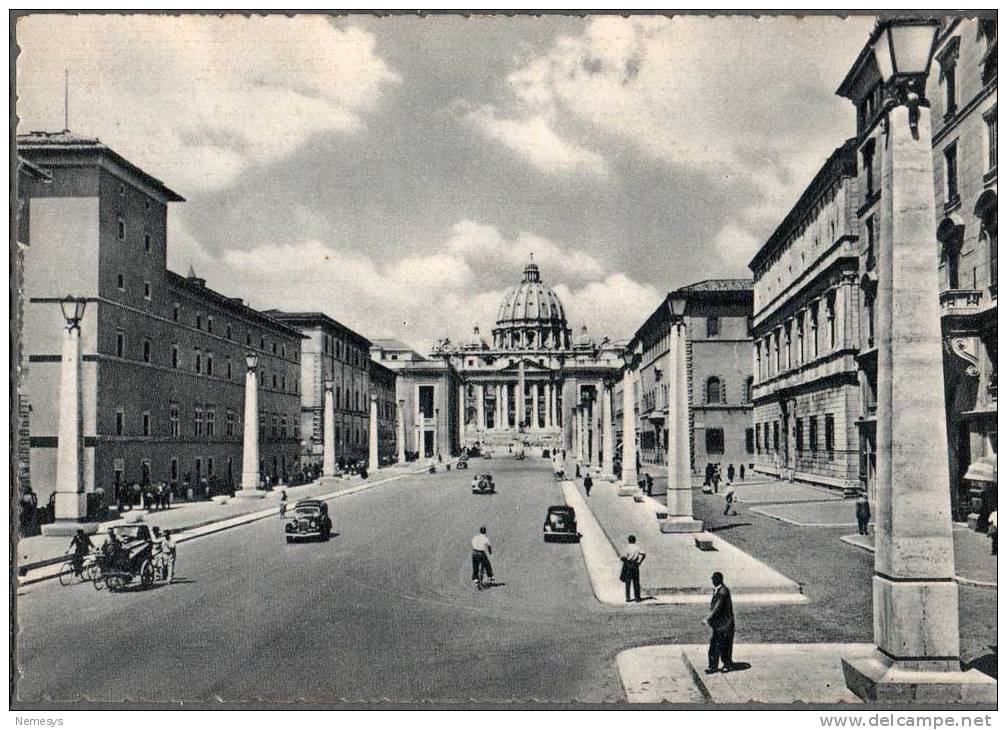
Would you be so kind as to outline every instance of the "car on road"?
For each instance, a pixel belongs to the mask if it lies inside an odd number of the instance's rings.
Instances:
[[[302,499],[295,504],[292,516],[285,525],[286,542],[290,543],[300,539],[317,538],[324,541],[330,539],[332,528],[332,523],[328,510],[328,504],[322,500],[312,499]]]
[[[549,542],[566,541],[577,542],[580,538],[577,528],[576,517],[574,508],[564,505],[556,505],[548,507],[543,529],[544,541]]]
[[[458,469],[468,469],[468,460],[467,456],[463,455],[459,458],[456,467]]]
[[[490,494],[495,493],[495,486],[492,475],[488,474],[478,474],[473,477],[472,484],[472,494]]]

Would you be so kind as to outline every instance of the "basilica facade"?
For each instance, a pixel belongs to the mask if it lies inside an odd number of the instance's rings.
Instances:
[[[457,373],[458,444],[498,447],[519,443],[535,447],[564,449],[588,462],[601,466],[606,447],[602,426],[606,402],[611,423],[611,391],[621,372],[623,348],[605,338],[596,342],[583,327],[576,336],[571,332],[561,300],[543,280],[538,265],[531,261],[524,269],[521,281],[506,292],[488,338],[476,327],[469,341],[456,344],[446,339],[435,344],[430,359],[442,361]]]

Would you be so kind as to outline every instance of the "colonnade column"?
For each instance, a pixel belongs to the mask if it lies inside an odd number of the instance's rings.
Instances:
[[[572,427],[573,439],[573,448],[575,457],[578,464],[582,459],[582,447],[583,443],[582,434],[582,423],[581,404],[574,405],[572,410],[573,414],[573,422]]]
[[[484,401],[485,393],[483,384],[478,384],[476,387],[476,420],[477,432],[486,428]]]
[[[667,457],[668,483],[666,499],[669,516],[661,521],[661,531],[667,533],[679,533],[700,532],[703,528],[702,522],[694,518],[693,509],[690,456],[689,417],[686,351],[686,329],[684,317],[675,317],[670,326],[668,364],[669,410],[667,419],[668,427],[668,453]]]
[[[323,444],[322,477],[333,477],[335,473],[336,458],[335,453],[335,433],[333,392],[334,384],[333,380],[326,380],[324,384],[323,413]]]
[[[553,419],[552,399],[553,395],[553,383],[550,381],[545,384],[545,427],[550,429],[554,426]]]
[[[465,441],[465,419],[466,413],[465,392],[466,388],[465,384],[460,383],[458,387],[458,427],[459,449]]]
[[[525,373],[524,360],[522,359],[519,364],[518,379],[518,387],[516,397],[517,426],[525,425],[525,416],[526,412],[525,407],[526,403],[525,398]]]
[[[590,446],[591,452],[590,465],[593,470],[599,470],[600,464],[601,417],[603,393],[603,385],[600,380],[595,386],[595,396],[591,408],[591,414],[590,427],[591,433]]]
[[[396,413],[397,425],[397,456],[399,464],[404,464],[406,461],[404,407],[405,401],[400,399],[398,405]]]
[[[533,382],[531,388],[532,392],[531,425],[532,430],[539,430],[539,383]]]
[[[602,415],[602,477],[614,481],[613,464],[613,419],[612,390],[609,383],[605,383],[603,392]]]
[[[619,490],[619,496],[630,496],[636,493],[638,476],[636,465],[636,418],[634,398],[634,385],[631,366],[628,362],[623,368],[623,429],[621,486]]]

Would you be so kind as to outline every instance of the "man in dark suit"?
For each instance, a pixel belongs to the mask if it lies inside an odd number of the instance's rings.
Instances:
[[[708,654],[708,667],[704,673],[711,674],[720,671],[718,667],[722,659],[724,672],[730,671],[733,667],[732,655],[735,626],[732,601],[730,591],[724,583],[722,572],[714,572],[711,578],[715,590],[711,599],[710,612],[704,621],[712,630]]]

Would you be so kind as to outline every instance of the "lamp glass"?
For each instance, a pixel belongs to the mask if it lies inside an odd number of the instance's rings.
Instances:
[[[887,83],[891,78],[894,73],[892,55],[892,48],[889,33],[889,29],[885,27],[878,35],[873,44],[873,51],[880,73],[883,82]]]
[[[891,44],[894,56],[893,61],[895,72],[901,75],[923,75],[928,72],[938,29],[936,25],[926,24],[894,24],[887,30],[891,37]]]
[[[72,297],[66,297],[60,300],[60,304],[61,310],[64,318],[68,321],[73,317],[73,313],[71,313],[70,309],[73,303]]]
[[[257,365],[258,358],[257,354],[253,352],[246,353],[246,364],[249,370],[254,369]]]
[[[672,315],[678,318],[684,316],[686,305],[686,300],[682,297],[675,297],[671,299],[669,304]]]
[[[82,319],[86,308],[86,300],[82,298],[77,298],[75,306],[75,314],[78,321]]]

